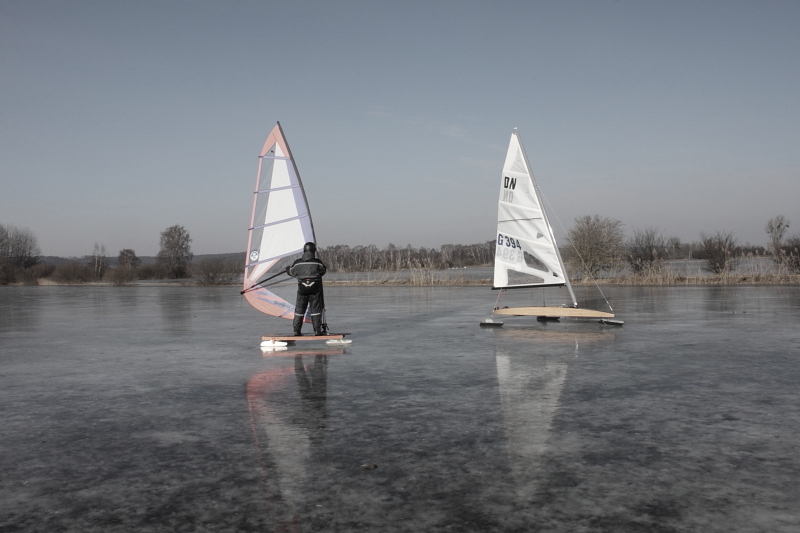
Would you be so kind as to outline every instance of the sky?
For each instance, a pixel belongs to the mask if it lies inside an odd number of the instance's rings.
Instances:
[[[83,256],[102,243],[110,256],[127,247],[144,256],[158,253],[160,232],[177,223],[189,230],[195,254],[238,252],[245,250],[258,154],[271,128],[280,121],[294,155],[309,202],[319,245],[437,246],[483,242],[495,237],[499,177],[511,133],[517,126],[558,238],[581,216],[598,214],[623,221],[627,235],[650,226],[686,242],[699,240],[700,232],[731,231],[741,243],[766,244],[765,222],[782,214],[791,221],[789,234],[800,232],[800,2],[480,1],[172,1],[0,0],[0,224],[27,228],[35,234],[43,255]]]

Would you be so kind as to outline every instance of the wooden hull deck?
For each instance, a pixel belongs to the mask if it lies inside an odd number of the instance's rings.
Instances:
[[[492,314],[506,316],[526,316],[549,317],[595,318],[613,318],[615,314],[590,309],[574,308],[566,307],[537,306],[533,307],[527,307],[505,308],[495,309]]]

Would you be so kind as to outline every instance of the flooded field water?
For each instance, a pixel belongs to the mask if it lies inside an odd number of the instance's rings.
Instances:
[[[604,287],[625,325],[622,329],[577,322],[539,324],[529,319],[509,319],[501,330],[479,328],[497,294],[481,287],[331,287],[325,291],[332,330],[352,332],[353,345],[343,349],[314,344],[265,355],[258,347],[260,334],[289,332],[289,323],[263,317],[242,302],[236,288],[130,287],[0,287],[0,532],[119,531],[547,531],[551,532],[800,531],[800,288],[780,286],[705,287]]]

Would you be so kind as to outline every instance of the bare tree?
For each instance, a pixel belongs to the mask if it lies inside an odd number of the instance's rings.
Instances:
[[[765,226],[765,230],[768,235],[770,240],[769,247],[770,252],[773,256],[777,256],[782,244],[782,241],[785,234],[789,227],[789,221],[783,215],[779,215],[770,219],[769,219]]]
[[[132,249],[124,249],[119,252],[118,259],[118,266],[125,268],[134,268],[140,265],[141,261],[136,255],[135,251]]]
[[[620,264],[622,256],[624,239],[621,221],[597,215],[591,216],[587,215],[575,218],[575,225],[567,232],[569,243],[563,250],[564,259],[574,268],[582,271],[594,277],[602,270],[614,268]]]
[[[652,272],[657,272],[661,270],[661,264],[666,248],[666,241],[661,231],[653,227],[648,227],[643,230],[634,230],[633,236],[628,243],[627,261],[633,272],[638,274]]]
[[[796,273],[800,273],[800,234],[796,234],[787,240],[779,251],[779,262],[783,265],[791,272]]]
[[[674,236],[667,239],[666,247],[671,259],[678,259],[678,254],[682,251],[683,245],[679,237]]]
[[[157,258],[159,265],[163,267],[169,278],[183,278],[189,276],[189,269],[193,256],[190,245],[192,240],[188,232],[183,226],[176,225],[166,229],[161,233],[160,248]]]
[[[719,231],[712,235],[700,234],[701,240],[701,258],[707,261],[704,269],[710,272],[718,274],[729,272],[735,268],[737,261],[734,254],[738,244],[732,232],[723,232]]]
[[[2,225],[0,225],[0,285],[4,285],[13,281],[13,270],[10,265],[10,259],[8,256],[9,231]]]
[[[107,264],[106,249],[104,245],[99,245],[95,242],[93,253],[91,257],[91,262],[93,273],[95,280],[101,280],[107,268]]]
[[[6,226],[0,225],[0,284],[13,283],[20,272],[37,264],[40,260],[40,252],[36,238],[30,230],[13,226]]]

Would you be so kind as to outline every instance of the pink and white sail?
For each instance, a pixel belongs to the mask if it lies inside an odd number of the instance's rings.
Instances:
[[[294,306],[264,286],[253,287],[261,281],[280,272],[296,258],[301,256],[305,242],[316,242],[307,201],[296,165],[279,122],[270,133],[259,156],[258,169],[248,239],[244,279],[244,294],[248,302],[256,309],[269,315],[289,319],[294,319]]]

